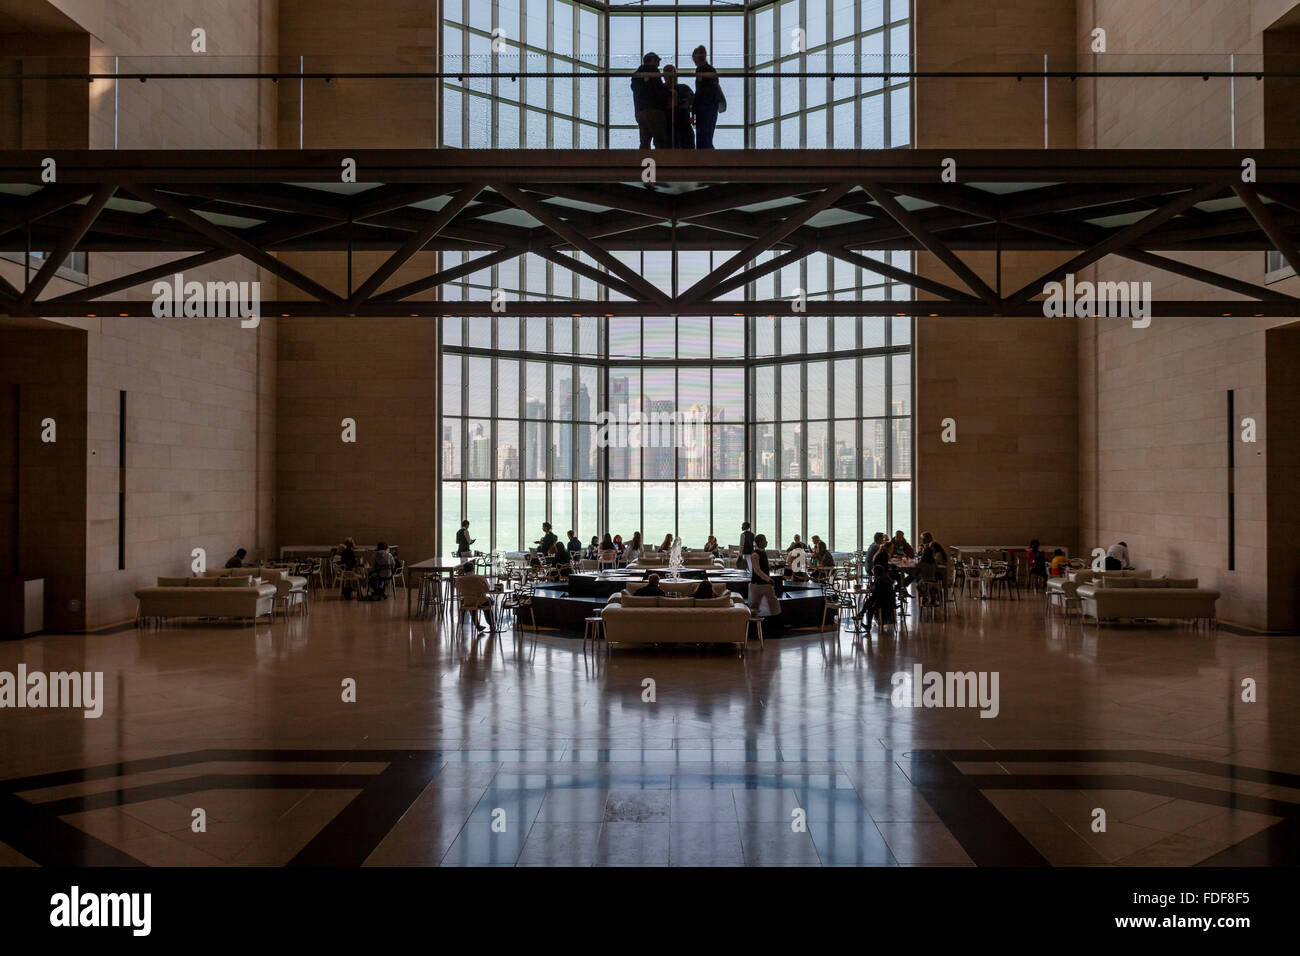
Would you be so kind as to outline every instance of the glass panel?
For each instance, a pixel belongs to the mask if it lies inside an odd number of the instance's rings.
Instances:
[[[467,477],[473,479],[491,479],[492,475],[492,444],[490,419],[471,419],[466,422],[467,468]]]
[[[640,497],[640,484],[635,482],[612,482],[609,486],[609,529],[612,534],[621,534],[625,542],[631,539],[632,533],[642,527]]]
[[[755,477],[759,479],[770,479],[777,477],[777,457],[775,443],[775,426],[771,424],[755,424],[753,428],[754,437]]]
[[[806,432],[807,478],[826,478],[831,476],[831,452],[828,423],[824,421],[805,423]]]
[[[740,537],[740,525],[745,519],[745,491],[743,482],[714,482],[712,490],[713,505],[712,514],[712,532],[724,547],[731,544],[738,544]]]
[[[887,477],[889,462],[887,451],[888,447],[888,438],[887,419],[870,419],[862,421],[862,477],[868,479]]]
[[[569,483],[552,483],[551,488],[551,501],[550,518],[555,533],[560,536],[562,541],[567,541],[566,531],[572,529],[573,507],[573,485]]]
[[[830,534],[830,485],[825,482],[809,482],[806,487],[807,524],[809,548],[812,548],[811,540],[814,534],[825,540]]]
[[[441,482],[441,493],[442,523],[440,545],[443,553],[452,553],[455,548],[456,531],[459,529],[461,517],[461,505],[460,484],[456,482]]]
[[[880,532],[889,535],[893,532],[889,527],[887,513],[887,485],[882,482],[867,482],[863,484],[862,499],[862,531],[864,546],[873,541],[875,533]]]
[[[598,485],[593,482],[581,482],[578,486],[578,498],[577,533],[579,538],[586,544],[593,535],[597,535],[601,533],[598,504]]]
[[[833,532],[828,547],[833,551],[849,552],[862,549],[859,542],[857,525],[858,517],[857,483],[852,482],[837,482],[833,485],[835,511]]]
[[[857,428],[856,420],[842,419],[834,422],[834,438],[833,477],[841,479],[858,477]]]
[[[543,534],[542,525],[547,520],[546,501],[546,487],[544,482],[529,482],[524,484],[524,520],[523,537],[527,548],[535,547]]]
[[[892,475],[896,477],[912,477],[911,418],[896,418],[891,421],[892,429]]]
[[[497,373],[497,385],[496,389],[497,413],[500,417],[513,418],[518,417],[519,411],[519,361],[496,359]]]
[[[774,542],[773,547],[784,547],[791,541],[795,533],[799,533],[804,540],[808,538],[804,532],[802,507],[804,492],[802,482],[781,482],[781,510],[779,528],[778,544]]]
[[[771,482],[758,482],[755,487],[755,515],[752,529],[757,534],[766,534],[769,539],[769,547],[778,547],[776,536],[776,484]]]
[[[910,482],[894,482],[892,486],[892,517],[895,530],[903,530],[908,541],[915,542],[913,527],[911,509],[912,486]]]
[[[676,531],[683,536],[683,547],[703,547],[710,532],[706,530],[711,526],[710,511],[710,486],[708,482],[689,481],[678,484],[678,508],[681,519]]]
[[[493,548],[501,550],[514,551],[520,548],[519,520],[520,488],[518,482],[497,482],[496,515],[496,524]]]
[[[491,494],[491,483],[485,482],[469,482],[466,486],[466,509],[465,516],[471,523],[471,537],[475,540],[471,550],[491,553],[491,521],[492,517]],[[453,533],[450,547],[454,550],[455,538]]]
[[[461,446],[461,434],[462,422],[458,419],[443,418],[441,451],[442,463],[442,478],[458,478],[462,476]]]
[[[442,411],[444,415],[461,415],[462,383],[462,356],[453,354],[443,356],[443,374]]]

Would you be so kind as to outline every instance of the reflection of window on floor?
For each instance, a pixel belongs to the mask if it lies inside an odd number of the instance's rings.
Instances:
[[[88,255],[84,252],[75,252],[68,256],[56,274],[59,278],[85,285],[88,284]],[[34,274],[45,265],[46,257],[45,252],[32,252],[30,258],[30,265]],[[0,259],[23,265],[23,254],[19,252],[0,252]],[[16,284],[21,288],[21,281]]]

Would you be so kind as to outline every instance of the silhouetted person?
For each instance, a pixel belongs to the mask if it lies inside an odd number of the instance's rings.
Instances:
[[[244,559],[247,553],[246,549],[240,548],[227,560],[224,567],[227,569],[243,568]]]
[[[670,148],[691,149],[695,148],[695,135],[691,123],[692,110],[694,95],[689,86],[678,82],[676,67],[670,64],[663,68],[664,83],[669,95],[668,127]]]
[[[706,47],[700,44],[691,54],[696,67],[696,85],[694,95],[693,109],[695,117],[695,149],[713,149],[713,138],[721,105],[725,102],[714,67],[708,62]]]
[[[669,93],[659,73],[659,56],[652,52],[646,52],[641,65],[631,78],[631,85],[636,121],[638,125],[641,149],[668,147],[668,119]]]

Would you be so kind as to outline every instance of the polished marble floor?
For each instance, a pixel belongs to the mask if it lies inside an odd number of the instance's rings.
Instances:
[[[358,605],[323,597],[306,617],[242,627],[202,623],[88,636],[48,636],[0,645],[0,671],[103,671],[106,701],[98,720],[70,710],[0,709],[0,864],[301,865],[1262,865],[1300,862],[1300,645],[1294,637],[1263,637],[1169,625],[1098,627],[1044,617],[1041,599],[962,601],[958,615],[865,640],[850,634],[795,633],[738,657],[733,649],[649,648],[585,654],[580,640],[552,632],[484,635],[443,622],[406,620],[404,601]],[[974,707],[899,707],[893,677],[923,671],[998,673],[998,716],[987,719]],[[1246,678],[1254,681],[1256,700],[1241,700]],[[355,702],[343,700],[346,680],[355,681]],[[195,833],[197,808],[207,827]]]

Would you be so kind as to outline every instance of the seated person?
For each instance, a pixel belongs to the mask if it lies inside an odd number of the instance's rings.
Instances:
[[[240,548],[227,560],[224,566],[227,569],[243,568],[244,559],[247,553],[246,549]]]
[[[835,568],[835,562],[824,541],[819,540],[816,545],[816,549],[811,563],[814,570],[820,572],[823,576],[827,570]]]
[[[1046,556],[1040,549],[1038,539],[1033,539],[1026,554],[1027,558],[1027,571],[1030,576],[1046,576]]]
[[[659,548],[660,551],[665,552],[671,551],[674,539],[673,535],[669,532],[665,537]]]
[[[927,548],[933,549],[936,562],[941,565],[948,565],[948,557],[946,549],[938,542],[937,542],[929,532],[923,532],[921,539],[921,544],[923,552]]]
[[[706,577],[700,583],[697,589],[690,596],[695,599],[710,599],[716,596],[712,585]]]
[[[1051,574],[1058,577],[1064,576],[1068,567],[1068,559],[1061,549],[1056,549],[1053,554],[1051,565]]]
[[[495,630],[492,600],[490,596],[490,585],[486,578],[475,572],[473,562],[468,562],[456,578],[455,583],[462,611],[467,610],[473,612],[476,628],[478,611],[483,611],[487,619],[489,629]]]
[[[786,552],[788,554],[795,551],[806,550],[806,546],[801,540],[800,535],[796,533],[793,537],[792,543],[787,547]]]
[[[897,530],[893,540],[893,552],[896,557],[911,559],[915,556],[915,550],[905,538],[903,531]]]
[[[922,553],[917,571],[916,578],[920,585],[920,594],[923,606],[931,606],[939,603],[941,593],[938,585],[939,573],[934,548],[928,546]]]
[[[557,572],[563,575],[567,575],[571,567],[571,558],[570,553],[562,541],[557,540],[552,546],[550,555],[551,561]]]
[[[369,584],[372,600],[384,600],[387,596],[387,588],[396,570],[396,559],[388,549],[385,542],[381,541],[377,543],[370,575]]]
[[[584,554],[585,558],[591,560],[598,560],[601,549],[600,539],[593,535],[589,545]],[[609,549],[607,550],[612,550],[612,541]]]
[[[359,565],[359,560],[355,550],[355,545],[353,539],[348,537],[338,551],[341,572],[357,572]],[[343,581],[342,596],[345,600],[351,599],[355,596],[359,596],[360,586],[353,588],[353,580],[345,577]]]
[[[865,617],[868,628],[872,618],[878,616],[882,625],[888,623],[892,624],[896,599],[894,584],[886,565],[875,564],[873,568],[871,589],[867,594],[860,611],[855,615],[860,625]]]
[[[667,593],[663,589],[659,587],[660,579],[659,575],[655,573],[651,573],[648,579],[648,583],[634,594],[638,597],[666,597]]]
[[[705,551],[716,555],[719,549],[719,545],[715,536],[714,535],[710,535],[703,549]]]
[[[1133,568],[1130,560],[1127,543],[1122,540],[1108,550],[1105,559],[1104,570],[1109,571],[1129,570]]]
[[[567,538],[566,547],[571,555],[580,555],[583,549],[581,541],[577,537],[574,531],[571,530],[567,532]]]

